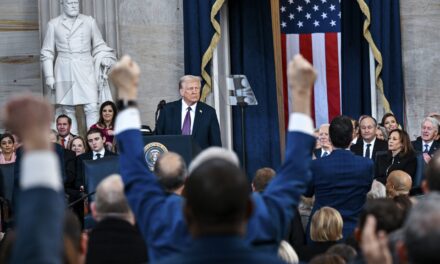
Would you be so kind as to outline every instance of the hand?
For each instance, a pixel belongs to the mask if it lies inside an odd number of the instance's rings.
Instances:
[[[122,100],[137,100],[137,87],[139,82],[140,70],[139,66],[129,56],[125,55],[113,66],[109,75],[110,79],[117,88],[118,92],[118,98]]]
[[[305,59],[300,55],[296,55],[293,60],[289,63],[288,70],[288,75],[289,81],[291,85],[290,87],[292,94],[292,103],[294,112],[299,112],[304,113],[310,115],[311,107],[311,93],[314,83],[316,79],[316,72],[311,64]]]
[[[53,116],[52,107],[45,101],[41,98],[30,95],[23,95],[10,100],[5,106],[2,112],[2,119],[6,128],[10,130],[20,138],[26,150],[46,150],[51,149],[51,145],[49,137],[51,120],[53,120]]]
[[[101,64],[103,66],[108,68],[112,68],[111,67],[114,63],[112,59],[110,58],[103,58]]]
[[[46,80],[46,87],[51,90],[54,90],[55,88],[54,83],[55,85],[55,81],[54,77],[47,77]]]
[[[110,136],[113,136],[114,135],[114,131],[112,130],[107,130],[107,134]]]
[[[376,220],[374,216],[368,215],[363,229],[362,235],[361,248],[365,259],[368,264],[380,263],[387,264],[392,264],[392,259],[390,251],[388,247],[388,239],[384,231],[379,231],[376,236]]]
[[[425,163],[429,163],[430,159],[431,161],[431,156],[427,153],[423,153],[423,156]]]

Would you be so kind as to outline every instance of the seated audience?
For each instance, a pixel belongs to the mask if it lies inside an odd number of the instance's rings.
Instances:
[[[75,135],[71,133],[72,119],[68,116],[64,114],[62,114],[57,117],[56,122],[56,126],[58,133],[59,139],[59,143],[63,148],[67,148],[68,145],[70,141]]]
[[[75,152],[76,156],[78,156],[88,151],[87,145],[82,137],[78,136],[75,136],[69,143],[69,148],[70,150]]]
[[[376,133],[377,121],[372,117],[367,115],[363,115],[359,120],[360,126],[360,133],[361,139],[355,144],[350,146],[350,150],[355,154],[369,159],[376,160],[376,153],[379,151],[384,151],[388,149],[386,142],[377,138],[376,137]]]
[[[358,216],[364,206],[366,199],[366,195],[370,189],[373,179],[373,161],[353,154],[348,148],[351,144],[353,125],[352,127],[351,119],[345,116],[339,116],[334,118],[331,122],[329,130],[330,138],[334,148],[331,154],[327,157],[313,160],[311,168],[312,172],[312,180],[305,194],[308,197],[315,195],[315,200],[312,212],[312,215],[322,207],[327,206],[334,208],[340,212],[344,222],[343,233],[344,240],[350,235],[356,226]],[[310,236],[306,236],[309,242]]]
[[[287,242],[288,241],[282,240],[279,247],[278,251],[278,255],[281,260],[288,264],[295,264],[299,263],[299,259],[297,254],[290,244]]]
[[[340,213],[336,210],[330,207],[323,207],[316,212],[312,217],[310,228],[310,235],[311,239],[314,243],[302,248],[298,251],[300,260],[306,262],[311,260],[315,256],[324,253],[332,246],[338,243],[342,238],[343,221]]]
[[[348,245],[340,243],[339,243],[332,246],[328,249],[326,253],[331,254],[335,254],[340,256],[344,259],[346,263],[350,263],[356,258],[357,254],[356,250],[352,247]]]
[[[386,184],[387,178],[391,172],[397,170],[401,170],[409,174],[412,179],[415,175],[417,166],[417,162],[416,155],[414,151],[410,142],[408,134],[404,130],[396,129],[391,131],[389,135],[388,146],[388,150],[386,154],[378,156],[375,165],[375,179],[379,181],[384,184]]]
[[[186,199],[177,199],[172,202],[167,201],[168,196],[157,181],[155,176],[145,169],[140,128],[140,115],[133,102],[137,99],[137,87],[139,79],[139,66],[128,57],[124,57],[113,68],[110,78],[118,89],[118,95],[121,102],[132,101],[118,115],[115,125],[115,132],[121,152],[120,159],[121,174],[124,181],[127,198],[139,224],[140,229],[149,248],[149,258],[153,262],[175,253],[185,253],[186,260],[198,259],[202,256],[206,256],[205,262],[212,262],[209,260],[228,258],[224,263],[231,262],[240,258],[266,263],[272,262],[272,258],[262,252],[271,252],[275,256],[282,237],[286,234],[287,224],[293,219],[293,211],[310,178],[311,151],[315,143],[313,136],[313,126],[310,117],[310,105],[311,91],[316,75],[311,64],[298,55],[289,66],[293,110],[298,113],[292,113],[288,133],[285,162],[274,179],[263,193],[254,193],[249,197],[249,188],[245,176],[238,170],[238,158],[233,152],[219,148],[209,149],[198,155],[189,167],[190,175],[185,185]],[[227,240],[233,240],[235,244],[216,242],[215,236],[225,232],[231,234]],[[236,250],[238,246],[248,253],[238,256],[234,253],[224,254],[229,250]],[[194,245],[200,245],[202,250],[188,249],[191,241],[189,234],[194,235]],[[169,263],[183,263],[184,258],[180,255],[175,258]],[[256,252],[248,248],[250,244],[259,245],[260,251]],[[246,242],[242,244],[240,236],[244,236]],[[210,239],[202,236],[214,236]],[[234,248],[225,248],[228,244]],[[185,213],[181,213],[184,205]],[[223,216],[219,222],[219,214]]]
[[[16,156],[14,147],[15,141],[13,135],[9,133],[5,133],[1,135],[0,140],[0,147],[1,151],[0,156],[0,164],[5,164],[14,163],[16,159]]]
[[[109,101],[105,101],[107,102],[102,103],[100,109],[100,114],[98,122],[90,127],[90,129],[99,129],[102,133],[105,138],[105,147],[108,151],[113,149],[114,139],[114,124],[117,114],[117,110],[116,106],[113,102]]]
[[[387,141],[388,139],[388,135],[386,130],[383,126],[379,125],[378,124],[376,131],[376,137],[379,139]]]
[[[435,154],[433,158],[431,159],[426,168],[426,177],[422,182],[422,189],[424,194],[434,191],[440,191],[440,152],[436,154]]]
[[[305,246],[305,234],[301,219],[301,216],[299,212],[298,208],[294,208],[294,217],[290,223],[287,235],[284,239],[294,248],[299,248]],[[263,192],[266,188],[271,180],[275,177],[276,173],[273,169],[266,167],[265,168],[261,168],[257,170],[254,177],[252,182],[252,186],[253,192]]]
[[[77,174],[75,184],[76,189],[80,189],[80,187],[85,185],[84,178],[83,160],[94,160],[103,158],[108,156],[112,156],[116,155],[116,154],[106,149],[104,144],[106,139],[103,135],[101,130],[95,128],[91,128],[87,133],[86,138],[87,136],[87,141],[90,151],[82,154],[77,157]]]
[[[51,128],[50,135],[50,141],[53,143],[58,143],[59,145],[59,143],[60,137],[59,139],[58,132],[56,130],[52,129]]]
[[[380,124],[381,126],[385,127],[387,133],[389,136],[391,131],[399,128],[399,125],[396,118],[395,118],[394,114],[390,113],[386,113],[382,118],[382,120]]]
[[[91,203],[91,207],[93,218],[97,221],[97,225],[93,228],[89,235],[88,247],[86,259],[86,263],[146,263],[148,260],[146,247],[141,235],[135,225],[135,219],[133,214],[129,207],[127,200],[124,194],[124,187],[121,179],[119,175],[111,175],[100,182],[96,189],[95,200]]]
[[[404,195],[409,195],[412,185],[412,180],[410,175],[405,172],[401,170],[396,170],[391,172],[386,181],[386,193],[388,198],[394,198],[395,196]]]
[[[314,156],[317,158],[321,158],[330,155],[331,151],[332,151],[332,147],[329,136],[329,124],[324,124],[320,126],[319,131],[318,141],[321,148],[317,149],[314,150]]]
[[[182,195],[182,193],[184,186],[188,173],[185,162],[182,157],[178,154],[173,152],[167,152],[159,157],[155,164],[154,171],[159,181],[164,188],[167,193],[171,194]]]
[[[21,191],[15,216],[16,232],[17,236],[13,246],[11,263],[61,263],[63,248],[63,220],[65,213],[65,209],[62,180],[59,160],[53,150],[53,146],[49,138],[50,125],[53,118],[52,107],[41,99],[30,96],[21,96],[8,102],[3,112],[5,126],[15,133],[21,138],[26,150],[21,161],[21,176],[19,180]]]
[[[367,198],[370,199],[385,198],[386,196],[386,187],[381,183],[375,180],[374,179],[371,188],[371,189],[367,194]]]
[[[421,125],[421,136],[416,139],[416,140],[411,142],[414,149],[416,151],[423,153],[423,158],[427,164],[431,158],[434,154],[440,147],[440,143],[436,140],[438,133],[439,126],[439,122],[434,118],[430,117],[423,118]]]
[[[266,168],[261,168],[257,170],[252,181],[252,190],[255,192],[262,192],[267,186],[272,179],[276,174],[276,173],[272,168],[264,167]]]

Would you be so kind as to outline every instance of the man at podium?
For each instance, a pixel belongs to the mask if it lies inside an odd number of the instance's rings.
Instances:
[[[155,132],[158,135],[191,135],[199,145],[202,150],[211,146],[221,146],[221,140],[219,124],[216,114],[215,109],[204,103],[199,101],[200,97],[201,83],[201,78],[197,76],[185,75],[179,80],[179,91],[182,98],[179,100],[166,104],[160,113]]]

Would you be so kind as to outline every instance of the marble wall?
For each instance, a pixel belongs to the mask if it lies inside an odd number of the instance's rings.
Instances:
[[[439,75],[440,63],[440,3],[438,0],[426,0],[422,1],[410,0],[401,0],[401,22],[404,72],[404,78],[406,93],[408,127],[409,135],[413,138],[420,133],[420,123],[424,116],[432,112],[440,112],[439,101],[440,103],[440,73]]]
[[[38,2],[34,0],[1,0],[0,3],[0,107],[4,103],[11,94],[20,93],[28,91],[37,94],[42,94],[39,57],[39,52],[40,48],[39,41],[38,10]]]
[[[163,99],[168,102],[179,98],[178,87],[178,80],[184,74],[183,29],[183,0],[119,0],[119,22],[120,46],[121,54],[128,54],[134,58],[140,65],[142,72],[139,95],[141,108],[142,119],[143,123],[149,125],[153,130],[155,126],[154,115],[159,101]]]

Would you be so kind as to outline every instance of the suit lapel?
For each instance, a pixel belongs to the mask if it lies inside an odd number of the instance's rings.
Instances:
[[[174,127],[173,130],[176,131],[176,134],[181,134],[182,128],[181,129],[182,123],[182,100],[184,99],[180,99],[176,105],[176,107],[174,110],[174,114],[178,122],[174,122],[172,123]]]
[[[192,131],[192,135],[194,138],[197,134],[200,126],[201,121],[203,117],[203,107],[199,101],[195,110],[193,129]]]
[[[83,16],[82,15],[78,15],[78,16],[74,23],[72,27],[72,29],[70,34],[72,35],[81,25],[82,23],[83,25],[84,20],[82,18]]]

